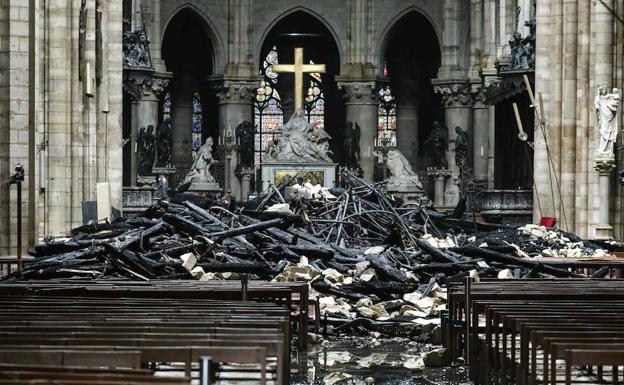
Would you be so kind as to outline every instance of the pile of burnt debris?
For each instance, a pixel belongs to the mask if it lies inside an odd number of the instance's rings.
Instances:
[[[548,277],[571,277],[581,275],[566,269],[544,263],[541,257],[587,257],[608,254],[603,248],[607,245],[588,242],[560,231],[532,225],[517,229],[454,218],[415,204],[400,204],[384,193],[380,186],[370,184],[345,172],[346,188],[328,190],[308,185],[295,188],[272,187],[270,192],[239,205],[185,194],[161,201],[136,217],[120,219],[112,223],[94,223],[74,228],[70,238],[47,239],[29,251],[35,258],[20,272],[4,277],[7,281],[77,277],[98,279],[121,278],[144,280],[163,278],[213,280],[237,279],[244,273],[251,279],[282,281],[309,281],[313,294],[318,293],[322,312],[340,319],[392,320],[409,321],[434,316],[445,307],[446,283],[462,281],[467,275],[494,278]]]

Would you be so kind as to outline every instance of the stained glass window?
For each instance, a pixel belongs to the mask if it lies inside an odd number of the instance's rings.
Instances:
[[[193,112],[192,119],[192,154],[194,160],[197,153],[202,144],[202,138],[203,116],[203,110],[199,94],[196,91],[193,96],[192,103]]]
[[[308,121],[316,128],[324,128],[324,95],[322,91],[321,84],[322,81],[320,73],[309,73],[310,82],[305,99],[304,107],[307,115]],[[314,64],[311,60],[309,64]]]
[[[378,95],[378,138],[388,138],[392,141],[395,141],[396,133],[396,103],[395,98],[392,94],[390,86],[386,85],[385,87],[379,90]]]
[[[171,132],[172,126],[172,109],[171,94],[170,92],[166,92],[163,99],[162,106],[162,122],[167,132]]]
[[[279,133],[277,129],[283,125],[283,114],[280,96],[276,88],[278,74],[272,70],[272,66],[278,63],[278,55],[276,47],[273,47],[266,56],[260,74],[264,77],[256,92],[256,96],[254,106],[254,117],[256,129],[255,146],[255,159],[257,165],[262,159],[271,143]]]

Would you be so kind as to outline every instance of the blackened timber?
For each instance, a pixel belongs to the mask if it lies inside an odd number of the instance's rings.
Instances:
[[[390,264],[385,256],[381,255],[367,255],[366,258],[371,264],[373,268],[377,273],[380,278],[393,281],[400,282],[406,282],[410,279],[405,275],[405,273]]]
[[[268,268],[266,264],[259,262],[244,262],[229,262],[225,263],[213,262],[199,262],[198,265],[202,267],[205,272],[224,272],[243,273],[256,274],[264,276],[268,276],[273,274],[272,269]]]
[[[346,298],[353,301],[359,301],[360,299],[367,298],[366,296],[358,292],[342,286],[339,288],[331,285],[323,280],[317,279],[311,283],[312,287],[317,291],[324,294],[335,295],[333,296],[339,297]]]
[[[175,228],[188,234],[192,236],[199,235],[206,235],[205,231],[202,227],[191,221],[179,215],[167,213],[163,215],[163,220],[171,225]]]
[[[251,233],[264,230],[273,227],[278,226],[284,222],[280,218],[267,221],[228,230],[216,233],[213,233],[209,235],[212,238],[216,238],[223,239]]]
[[[465,255],[482,259],[486,261],[493,261],[502,263],[506,265],[513,265],[531,268],[534,268],[539,265],[543,265],[540,270],[544,273],[558,277],[586,277],[582,275],[574,273],[564,269],[555,268],[533,260],[525,259],[480,248],[471,246],[461,248],[461,253]]]
[[[285,243],[290,245],[296,243],[296,236],[289,233],[278,228],[269,228],[264,231],[273,237]],[[257,219],[249,217],[250,216],[241,215],[240,220],[244,225],[248,225],[261,223],[261,221]]]
[[[426,264],[420,264],[412,266],[411,268],[413,272],[418,273],[422,272],[429,273],[456,273],[462,271],[466,271],[470,270],[474,268],[474,263],[430,263]]]
[[[200,207],[189,201],[184,201],[184,205],[197,214],[203,218],[220,227],[224,230],[228,228],[223,222],[213,215],[206,210]]]
[[[417,239],[416,242],[417,246],[424,251],[440,262],[447,263],[458,263],[459,261],[455,258],[442,250],[431,245],[428,242]]]

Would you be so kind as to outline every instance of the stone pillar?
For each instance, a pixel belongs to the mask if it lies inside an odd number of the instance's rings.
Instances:
[[[473,119],[473,173],[474,181],[481,185],[487,185],[488,179],[489,134],[490,121],[489,108],[485,103],[485,97],[486,87],[479,87],[474,94]]]
[[[434,81],[434,91],[442,95],[443,101],[445,108],[445,123],[448,128],[449,139],[447,155],[447,160],[452,177],[447,180],[445,192],[445,205],[456,205],[459,200],[459,190],[458,186],[460,175],[460,171],[455,161],[455,140],[457,135],[454,127],[461,127],[462,130],[467,130],[470,138],[474,137],[472,126],[472,113],[473,101],[470,83],[446,83]]]
[[[233,136],[237,126],[244,121],[253,122],[253,105],[256,89],[260,81],[255,78],[234,78],[216,77],[211,80],[211,86],[215,89],[219,105],[219,135],[224,138],[226,133],[229,128]],[[233,156],[226,170],[226,179],[231,182],[230,190],[237,200],[240,200],[242,194],[240,181],[235,177],[235,173],[238,163],[237,156]]]
[[[598,223],[595,228],[595,239],[613,239],[613,226],[610,225],[610,187],[613,169],[615,168],[615,156],[612,154],[606,156],[596,155],[595,160],[595,168],[599,175],[599,186],[598,184],[600,202],[598,216]]]
[[[132,148],[131,155],[131,184],[136,186],[137,176],[138,153],[137,148],[138,130],[143,127],[153,126],[155,134],[159,124],[159,114],[160,98],[162,93],[169,83],[169,79],[159,78],[154,78],[151,83],[151,87],[147,89],[140,101],[136,105],[133,112],[133,118],[135,121],[132,128],[131,143]]]
[[[190,168],[193,162],[191,149],[192,131],[192,102],[194,86],[192,77],[187,74],[183,74],[177,75],[171,90],[172,104],[172,162],[176,169],[176,173],[177,177],[175,183],[179,183]]]
[[[494,189],[495,162],[495,134],[496,136],[495,127],[495,107],[490,105],[489,109],[488,126],[488,140],[489,146],[487,156],[487,177],[488,181],[487,186],[488,189]]]
[[[161,57],[162,50],[161,49],[162,45],[161,36],[161,14],[160,10],[161,4],[160,0],[150,0],[149,8],[149,20],[147,20],[147,32],[150,44],[150,55],[153,67],[158,71],[165,71],[165,64]]]
[[[338,81],[338,87],[344,91],[346,110],[346,121],[357,122],[361,128],[360,143],[360,165],[364,174],[364,180],[371,182],[373,181],[374,160],[374,141],[377,135],[378,111],[378,103],[376,89],[376,82],[373,80],[362,80],[358,81]]]
[[[250,168],[244,168],[240,170],[241,186],[241,200],[247,200],[251,192],[251,180],[254,173],[254,169]]]
[[[427,172],[429,176],[434,179],[434,204],[437,208],[445,205],[445,182],[449,175],[450,175],[450,171],[448,169],[434,168],[428,168]]]
[[[397,129],[396,133],[397,139],[397,147],[413,166],[417,159],[419,147],[418,136],[419,129],[418,124],[419,102],[418,91],[418,85],[406,84],[396,88],[397,106]]]

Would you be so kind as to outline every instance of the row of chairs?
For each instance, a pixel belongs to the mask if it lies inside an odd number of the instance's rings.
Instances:
[[[201,295],[190,295],[185,298],[169,293],[170,282],[153,282],[136,290],[129,286],[119,290],[96,291],[95,295],[87,290],[69,293],[36,285],[27,290],[24,285],[0,285],[0,341],[0,383],[32,383],[43,380],[71,384],[97,384],[162,383],[189,384],[191,379],[199,377],[198,370],[200,358],[209,359],[207,375],[202,378],[204,384],[215,378],[216,366],[220,367],[219,376],[223,378],[252,378],[261,383],[288,384],[290,374],[290,311],[288,307],[266,302],[206,299]]]
[[[622,383],[618,370],[624,365],[624,294],[624,281],[618,280],[571,279],[551,280],[487,280],[476,283],[468,280],[463,285],[449,288],[449,310],[442,315],[443,331],[443,342],[454,360],[463,354],[469,366],[471,378],[478,384],[505,383],[528,385],[566,383],[604,383],[605,379],[615,384]]]

